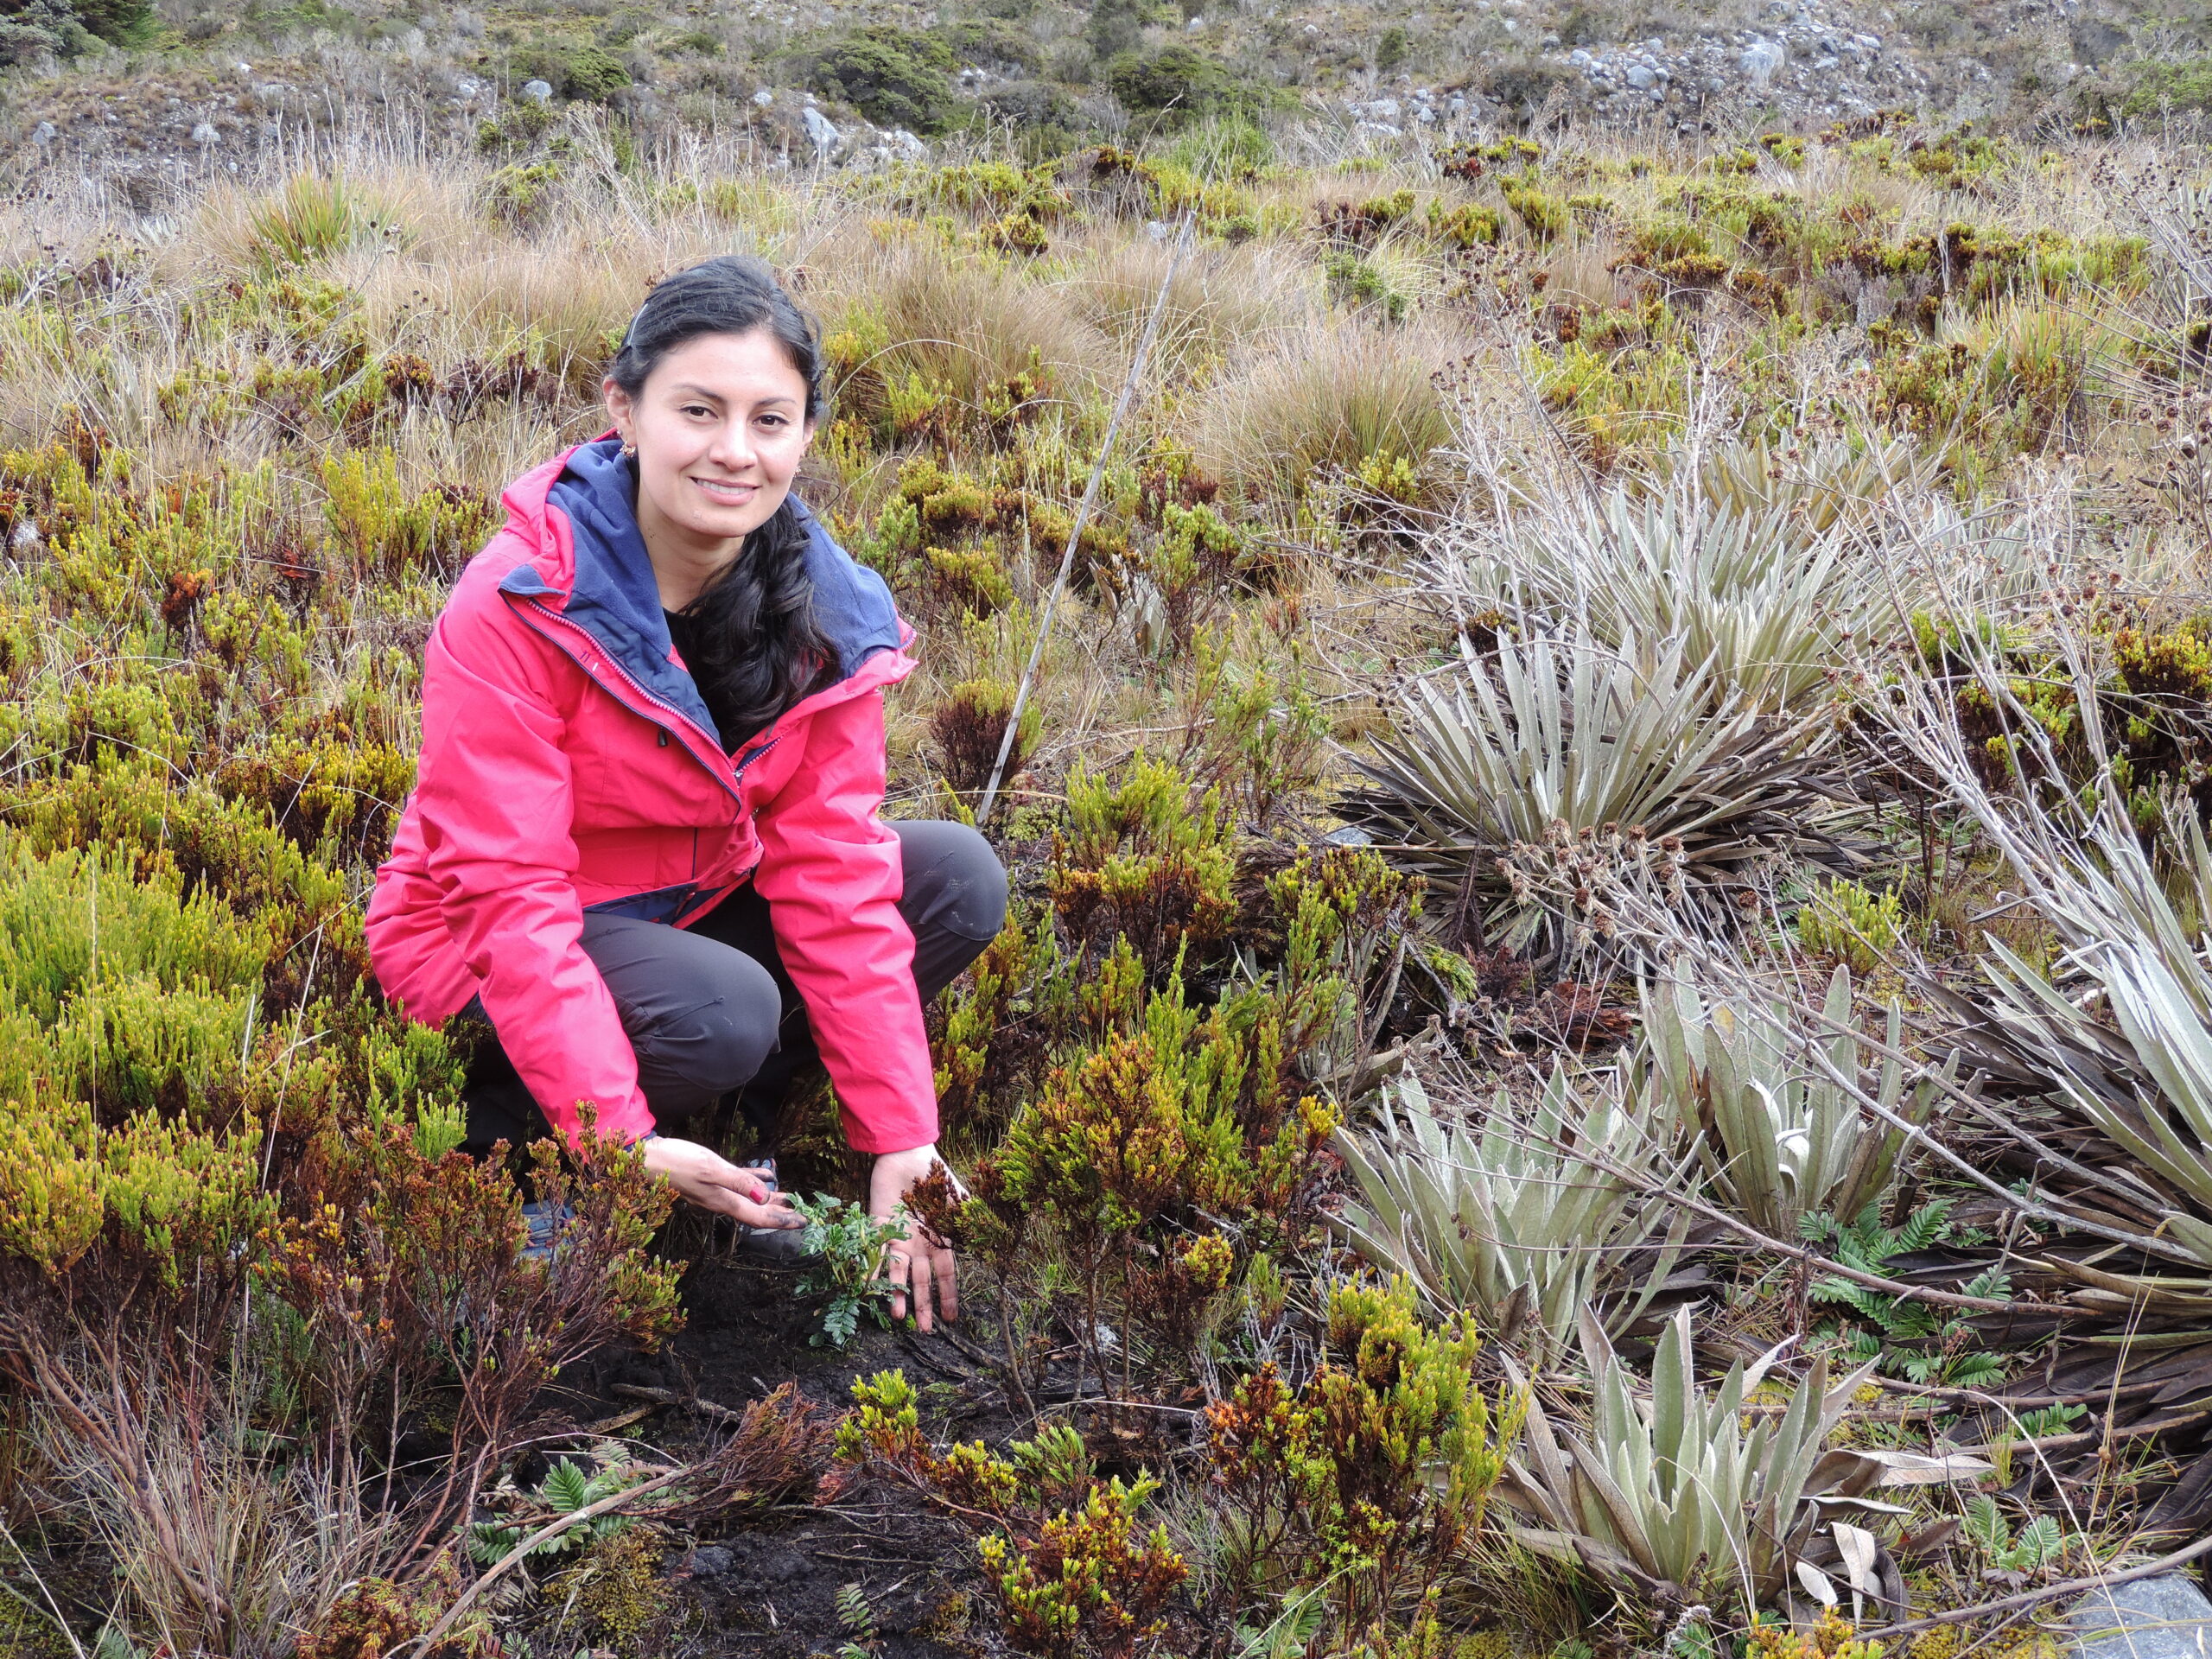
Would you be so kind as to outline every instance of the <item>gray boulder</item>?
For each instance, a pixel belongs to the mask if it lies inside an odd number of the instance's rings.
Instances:
[[[2169,1573],[2093,1592],[2075,1605],[2069,1620],[2073,1638],[2070,1652],[2077,1659],[2212,1659],[2212,1604],[2194,1580],[2180,1573]]]
[[[520,95],[524,99],[541,105],[549,104],[553,96],[553,88],[549,83],[542,79],[534,79],[524,83],[520,91]]]
[[[804,125],[818,157],[825,159],[836,149],[842,137],[839,130],[819,109],[810,105],[802,111]]]

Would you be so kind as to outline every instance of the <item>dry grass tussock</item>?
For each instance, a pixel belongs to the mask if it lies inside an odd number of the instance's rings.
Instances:
[[[1311,269],[1277,249],[1263,245],[1201,246],[1169,278],[1172,249],[1166,241],[1109,232],[1076,245],[1059,254],[1065,287],[1078,317],[1130,348],[1145,326],[1164,282],[1169,283],[1158,345],[1166,380],[1186,385],[1208,372],[1232,347],[1249,353],[1306,317],[1319,299]]]
[[[1297,500],[1306,483],[1327,467],[1351,467],[1379,455],[1402,460],[1420,470],[1451,435],[1446,403],[1432,378],[1465,346],[1465,336],[1427,322],[1395,330],[1361,322],[1318,319],[1274,340],[1270,349],[1236,365],[1192,397],[1188,409],[1191,443],[1202,465],[1257,499],[1286,504]]]
[[[921,244],[904,241],[882,247],[873,259],[840,261],[829,280],[873,310],[885,344],[873,367],[887,376],[914,375],[966,405],[980,405],[986,394],[1039,369],[1070,397],[1102,391],[1112,372],[1113,353],[1103,334],[1081,318],[1063,293],[1020,272],[954,258]]]
[[[320,1471],[285,1458],[241,1417],[238,1397],[217,1404],[213,1421],[181,1421],[157,1377],[143,1384],[148,1415],[135,1425],[127,1467],[96,1454],[55,1421],[35,1431],[52,1462],[52,1477],[75,1501],[112,1559],[119,1588],[152,1638],[175,1652],[222,1653],[238,1659],[285,1659],[354,1582],[373,1571],[395,1547],[391,1521],[376,1512],[355,1471]]]

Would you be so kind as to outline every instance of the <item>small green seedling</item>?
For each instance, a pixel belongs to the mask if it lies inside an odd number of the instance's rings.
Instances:
[[[1817,1281],[1811,1288],[1812,1301],[1846,1306],[1866,1323],[1852,1330],[1829,1327],[1826,1334],[1844,1337],[1850,1363],[1877,1360],[1884,1371],[1917,1383],[1982,1389],[2003,1380],[2005,1360],[1979,1347],[1977,1333],[1964,1319],[1947,1316],[1926,1305],[1880,1293],[1855,1281],[1832,1277]],[[1974,1230],[1956,1228],[1947,1217],[1953,1200],[1941,1198],[1919,1207],[1896,1229],[1881,1225],[1878,1204],[1872,1204],[1849,1225],[1830,1217],[1809,1211],[1801,1219],[1802,1235],[1830,1248],[1840,1263],[1866,1274],[1887,1275],[1889,1259],[1944,1243],[1972,1245],[1983,1240]],[[2009,1276],[1993,1267],[1961,1287],[1964,1294],[1999,1300],[2011,1294]]]
[[[1990,1572],[2000,1574],[2024,1574],[2051,1566],[2062,1558],[2069,1542],[2080,1542],[2079,1535],[2069,1540],[2055,1516],[2039,1516],[2015,1534],[1992,1496],[1978,1492],[1967,1501],[1964,1533],[1986,1558]]]
[[[556,1516],[572,1514],[637,1484],[638,1474],[627,1465],[618,1464],[591,1472],[566,1458],[555,1465],[533,1495],[537,1507]],[[497,1522],[475,1522],[470,1529],[467,1549],[479,1564],[489,1565],[504,1558],[542,1524],[511,1525]],[[609,1512],[571,1527],[536,1546],[531,1555],[552,1555],[575,1549],[620,1530],[626,1523],[626,1518]]]
[[[847,1583],[836,1592],[834,1604],[838,1620],[849,1637],[836,1649],[836,1659],[871,1659],[879,1637],[874,1614],[861,1584]]]
[[[802,1294],[827,1294],[829,1301],[822,1314],[822,1328],[810,1339],[813,1345],[846,1346],[856,1332],[863,1311],[887,1327],[887,1306],[893,1287],[882,1274],[887,1245],[906,1236],[909,1223],[903,1205],[889,1218],[878,1222],[861,1205],[823,1194],[810,1199],[793,1195],[791,1206],[806,1224],[800,1248],[810,1262],[797,1287]]]

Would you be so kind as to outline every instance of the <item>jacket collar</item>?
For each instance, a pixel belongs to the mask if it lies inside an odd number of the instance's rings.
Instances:
[[[719,740],[719,734],[695,683],[675,652],[635,511],[637,481],[634,464],[620,454],[620,438],[611,435],[582,445],[516,482],[505,501],[537,551],[506,572],[499,587],[505,594],[548,601],[568,620],[588,630],[617,664],[648,690]],[[899,652],[906,636],[882,577],[852,560],[795,496],[791,503],[809,537],[808,563],[817,620],[837,654],[836,681],[813,696],[832,692],[884,652]]]

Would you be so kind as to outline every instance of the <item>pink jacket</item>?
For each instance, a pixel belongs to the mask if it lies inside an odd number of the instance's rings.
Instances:
[[[461,575],[427,644],[418,775],[367,910],[367,944],[382,988],[419,1022],[438,1024],[477,998],[533,1095],[564,1138],[575,1131],[580,1100],[596,1103],[600,1129],[632,1140],[653,1129],[631,1047],[606,984],[579,943],[584,910],[609,909],[683,925],[748,878],[769,901],[777,941],[842,1104],[850,1144],[868,1153],[906,1150],[937,1138],[933,1071],[912,970],[912,938],[896,906],[903,887],[899,842],[877,817],[886,785],[882,688],[911,672],[907,630],[879,576],[852,561],[805,510],[817,617],[839,652],[836,677],[730,756],[671,640],[634,512],[630,469],[610,437],[576,448],[515,480],[503,497],[509,520]]]

